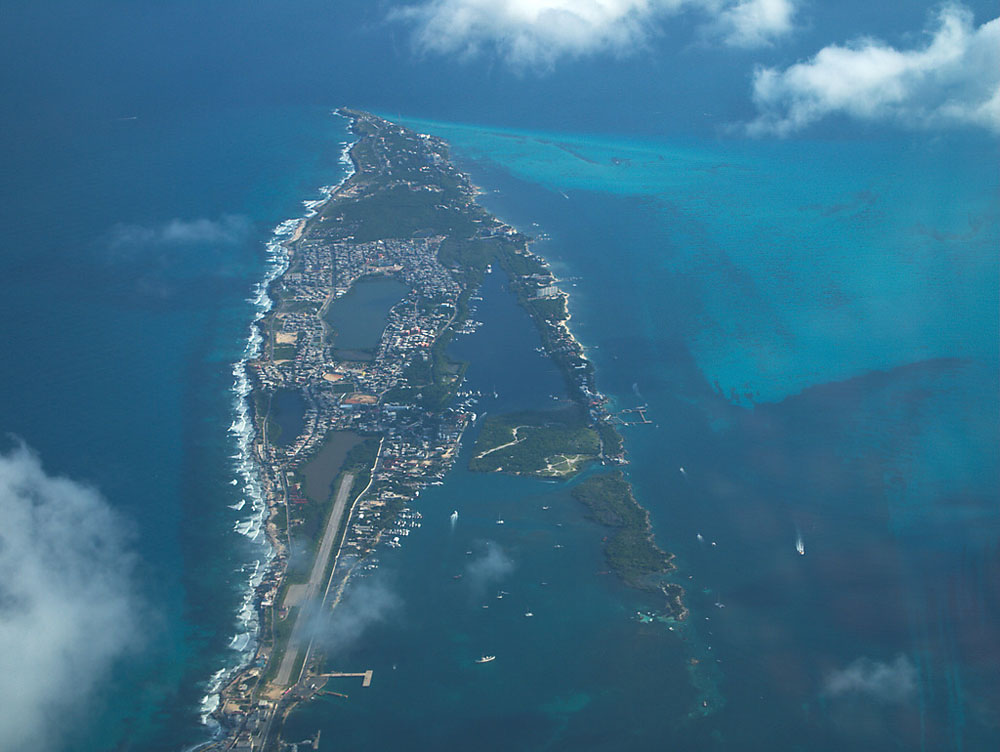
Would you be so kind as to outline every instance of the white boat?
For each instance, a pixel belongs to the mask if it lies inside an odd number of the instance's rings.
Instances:
[[[796,550],[799,555],[804,555],[805,552],[804,547],[804,543],[800,534],[797,538],[795,546]]]
[[[481,664],[490,662],[496,659],[494,655],[484,655],[474,661],[478,664]]]

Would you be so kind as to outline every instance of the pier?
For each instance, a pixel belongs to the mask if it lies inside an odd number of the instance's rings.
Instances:
[[[646,404],[635,408],[627,408],[620,411],[616,416],[622,425],[642,425],[653,424],[653,421],[649,420],[646,414],[648,407]],[[624,416],[638,416],[634,418],[629,418]]]
[[[317,674],[318,677],[331,678],[362,678],[362,687],[366,688],[371,685],[373,670],[371,669],[363,672],[334,672]]]

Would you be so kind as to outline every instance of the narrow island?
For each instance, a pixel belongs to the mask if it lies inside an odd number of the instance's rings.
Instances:
[[[611,568],[631,587],[663,594],[667,600],[666,612],[679,620],[686,617],[687,612],[682,600],[684,591],[681,585],[664,581],[664,575],[674,569],[673,555],[665,552],[657,546],[654,540],[648,512],[635,499],[631,487],[620,470],[593,475],[571,489],[572,496],[587,507],[589,515],[593,520],[614,530],[605,543],[605,554]]]
[[[446,357],[447,344],[468,324],[469,302],[493,264],[505,270],[518,300],[538,327],[544,346],[565,377],[574,406],[559,410],[490,417],[484,423],[473,457],[474,469],[569,479],[595,463],[625,464],[622,440],[594,383],[594,370],[568,326],[567,294],[559,289],[546,261],[529,250],[530,239],[491,215],[476,202],[476,187],[451,164],[446,143],[361,111],[341,109],[357,139],[348,152],[354,171],[303,219],[283,244],[288,266],[266,289],[274,305],[256,325],[261,343],[257,357],[247,363],[255,428],[252,450],[267,510],[264,528],[274,554],[254,596],[260,627],[255,658],[229,678],[213,715],[224,732],[204,750],[281,750],[281,724],[296,705],[322,692],[331,677],[355,677],[365,687],[373,681],[370,670],[322,674],[322,654],[306,625],[316,614],[336,607],[350,575],[381,540],[393,545],[419,525],[420,514],[410,504],[429,483],[439,483],[456,458],[464,432],[475,420],[475,394],[462,390],[465,366]],[[610,564],[628,585],[666,594],[668,611],[683,619],[680,586],[662,584],[662,576],[673,568],[669,556],[654,545],[648,518],[619,470],[586,479],[573,492],[597,522],[616,528],[605,550]]]
[[[587,414],[577,406],[566,409],[512,413],[487,417],[483,422],[469,465],[472,470],[482,472],[503,472],[553,478],[570,478],[600,457],[601,443],[598,433],[588,423]]]

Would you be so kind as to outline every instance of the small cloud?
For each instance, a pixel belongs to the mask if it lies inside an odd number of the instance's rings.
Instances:
[[[155,225],[121,224],[114,226],[103,239],[103,253],[98,256],[107,265],[115,268],[120,278],[132,280],[132,292],[148,300],[169,301],[184,291],[193,292],[192,281],[237,277],[245,274],[245,254],[239,252],[253,239],[254,226],[246,216],[224,215],[216,219],[174,219]]]
[[[864,121],[890,121],[905,127],[936,127],[952,125],[972,125],[1000,132],[1000,17],[975,28],[972,13],[962,5],[948,4],[939,9],[924,46],[906,50],[898,49],[870,37],[826,47],[808,61],[797,63],[784,70],[762,67],[755,72],[752,97],[761,115],[748,126],[749,133],[787,135],[831,115],[840,114]]]
[[[140,603],[132,584],[133,557],[127,550],[120,520],[95,489],[45,472],[37,456],[21,445],[0,457],[0,516],[5,520],[0,530],[0,642],[4,647],[4,669],[0,674],[0,737],[8,749],[50,749],[62,742],[115,662],[138,645]]]
[[[481,592],[486,586],[499,581],[511,573],[515,566],[513,561],[498,544],[488,541],[484,545],[483,551],[470,561],[466,567],[466,580],[476,593]]]
[[[659,34],[666,19],[688,11],[696,17],[712,18],[704,28],[728,45],[751,47],[769,43],[774,38],[791,30],[796,0],[424,0],[418,3],[393,10],[389,20],[408,23],[414,28],[413,39],[418,50],[425,53],[453,54],[466,58],[492,53],[516,68],[549,69],[560,59],[603,54],[627,56],[645,48],[649,39]]]
[[[824,690],[827,695],[836,697],[848,695],[862,695],[884,702],[903,702],[916,692],[918,681],[918,671],[911,661],[904,655],[900,655],[891,663],[878,662],[863,658],[856,660],[842,670],[835,671],[827,677]]]
[[[397,613],[402,608],[402,600],[385,583],[376,581],[364,581],[349,587],[343,599],[332,612],[314,615],[311,625],[316,639],[328,651],[342,651],[355,645],[369,627],[385,621]]]
[[[797,9],[794,0],[740,0],[734,4],[722,8],[717,23],[712,27],[727,45],[745,48],[763,47],[772,44],[775,39],[788,34],[794,30],[794,17]]]
[[[112,229],[108,242],[111,250],[128,252],[144,248],[173,246],[210,245],[233,245],[241,242],[247,238],[253,228],[248,218],[237,215],[225,215],[216,220],[202,218],[191,220],[173,219],[163,224],[152,226],[129,224],[119,224]]]

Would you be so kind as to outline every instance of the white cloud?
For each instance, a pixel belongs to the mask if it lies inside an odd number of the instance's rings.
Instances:
[[[113,249],[132,248],[155,245],[234,244],[239,242],[247,236],[251,229],[251,223],[246,217],[235,215],[225,215],[216,220],[202,218],[191,220],[174,219],[157,226],[130,225],[126,224],[117,225],[112,231],[109,243]]]
[[[482,551],[466,565],[466,582],[471,588],[474,594],[480,594],[486,587],[507,577],[515,568],[514,561],[506,554],[501,546],[490,541],[486,541]]]
[[[796,7],[793,0],[742,0],[722,9],[715,29],[728,45],[749,48],[769,45],[777,37],[782,36],[792,31],[794,27],[793,23]]]
[[[810,60],[783,69],[759,68],[754,76],[753,97],[761,115],[748,126],[751,133],[786,135],[836,113],[867,121],[890,121],[909,127],[935,127],[959,124],[980,126],[1000,133],[1000,19],[995,19],[975,28],[971,12],[959,4],[944,5],[935,15],[935,26],[928,34],[924,45],[902,51],[870,37],[824,48]]]
[[[918,670],[906,656],[900,655],[891,663],[876,662],[864,658],[856,660],[843,669],[834,672],[828,676],[825,685],[826,695],[837,696],[858,694],[886,702],[899,702],[905,700],[914,694],[917,688]]]
[[[402,607],[402,600],[383,582],[362,581],[348,589],[343,599],[332,612],[322,611],[315,614],[309,626],[314,636],[327,651],[340,652],[353,648],[369,627],[397,617]]]
[[[22,446],[0,456],[0,617],[0,644],[4,649],[0,677],[0,736],[6,749],[52,748],[74,724],[74,714],[82,712],[92,690],[100,683],[116,659],[135,646],[137,630],[136,598],[131,587],[131,559],[122,540],[120,523],[97,491],[67,479],[46,475],[37,457]]]
[[[602,53],[626,55],[642,48],[649,38],[658,33],[665,17],[687,10],[713,19],[705,27],[728,44],[745,47],[769,43],[772,38],[791,30],[795,0],[424,0],[420,3],[395,10],[389,18],[414,24],[414,41],[420,51],[469,57],[485,53],[496,53],[508,63],[521,67],[550,67],[559,59]]]

